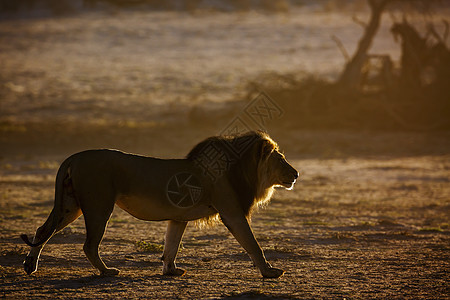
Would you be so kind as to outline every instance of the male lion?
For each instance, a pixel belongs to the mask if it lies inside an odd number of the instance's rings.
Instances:
[[[150,221],[159,221],[168,220],[163,256],[163,275],[183,275],[186,271],[176,267],[175,260],[181,240],[188,221],[197,220],[208,221],[218,216],[247,252],[264,277],[275,278],[280,277],[285,271],[273,267],[268,263],[249,225],[250,216],[253,208],[269,200],[272,194],[274,186],[282,186],[291,190],[298,176],[298,172],[286,161],[284,155],[279,152],[277,144],[265,133],[257,131],[233,137],[210,137],[194,147],[185,159],[161,159],[134,155],[112,150],[89,150],[72,155],[61,164],[56,177],[54,207],[44,225],[37,229],[33,242],[29,241],[27,235],[20,236],[31,248],[24,262],[25,273],[31,274],[37,270],[38,260],[43,247],[53,235],[84,214],[86,229],[86,239],[83,249],[91,264],[100,271],[102,275],[117,275],[120,270],[107,267],[99,256],[98,249],[115,204],[137,218]]]

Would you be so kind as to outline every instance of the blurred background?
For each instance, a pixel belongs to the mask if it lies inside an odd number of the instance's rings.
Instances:
[[[46,154],[71,152],[88,148],[109,147],[155,155],[184,155],[199,139],[222,132],[263,90],[284,113],[262,126],[296,155],[324,155],[386,153],[430,151],[447,154],[448,147],[428,149],[435,137],[450,128],[450,54],[448,41],[450,8],[449,1],[324,0],[320,1],[258,0],[177,0],[165,1],[143,0],[124,1],[118,0],[27,0],[19,1],[5,0],[0,3],[0,129],[1,155],[32,152]],[[261,128],[252,124],[249,129]]]

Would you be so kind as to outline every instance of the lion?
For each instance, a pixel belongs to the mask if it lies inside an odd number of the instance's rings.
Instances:
[[[118,269],[106,266],[99,254],[99,246],[105,232],[106,227],[115,204],[138,219],[149,221],[168,221],[162,258],[164,275],[182,276],[186,271],[177,267],[175,261],[183,234],[189,221],[207,222],[214,219],[220,219],[248,254],[263,276],[267,278],[278,278],[284,274],[283,270],[272,267],[266,259],[262,250],[254,236],[249,223],[252,211],[257,207],[268,202],[276,186],[292,189],[299,175],[296,169],[291,166],[280,151],[277,143],[270,138],[268,134],[259,130],[235,136],[217,136],[208,138],[195,146],[184,159],[162,159],[135,155],[113,150],[89,150],[72,155],[61,164],[56,177],[54,206],[46,222],[38,229],[31,243],[26,234],[20,235],[26,244],[32,247],[23,264],[27,275],[36,272],[41,251],[52,236],[74,221],[83,214],[86,228],[86,238],[83,249],[90,263],[105,277],[120,274]]]

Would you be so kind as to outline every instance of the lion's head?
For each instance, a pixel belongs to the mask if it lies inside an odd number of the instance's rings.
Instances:
[[[284,154],[280,153],[278,146],[273,147],[271,142],[270,144],[265,146],[260,162],[258,165],[259,170],[257,174],[261,177],[260,179],[260,183],[265,181],[265,185],[274,186],[281,186],[287,189],[292,189],[298,177],[298,172],[287,161]]]
[[[193,161],[202,169],[205,176],[210,176],[214,181],[225,175],[234,190],[246,215],[250,215],[254,207],[262,205],[269,201],[275,186],[281,186],[291,190],[298,176],[297,170],[290,165],[280,151],[276,142],[270,138],[268,134],[260,131],[253,131],[241,135],[228,137],[222,136],[211,137],[201,142],[193,148],[186,158]]]

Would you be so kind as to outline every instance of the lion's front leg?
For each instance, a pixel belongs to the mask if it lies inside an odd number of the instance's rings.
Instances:
[[[222,221],[236,239],[249,255],[253,262],[259,269],[263,277],[270,278],[277,278],[283,275],[284,271],[280,269],[274,268],[268,263],[260,246],[255,238],[249,223],[233,192],[225,187],[223,187],[221,191],[222,196],[217,198],[214,204],[215,209],[219,212]]]
[[[259,269],[263,277],[268,278],[278,278],[284,274],[284,270],[273,268],[267,261],[264,255],[263,251],[254,236],[250,226],[245,216],[239,218],[235,215],[230,216],[226,214],[221,214],[221,217],[224,224],[230,231],[243,248],[245,249],[254,263]]]
[[[184,275],[186,271],[180,268],[177,268],[175,262],[176,256],[178,252],[180,243],[186,227],[188,222],[174,221],[169,221],[165,237],[164,250],[162,259],[163,261],[163,275],[180,276]]]

